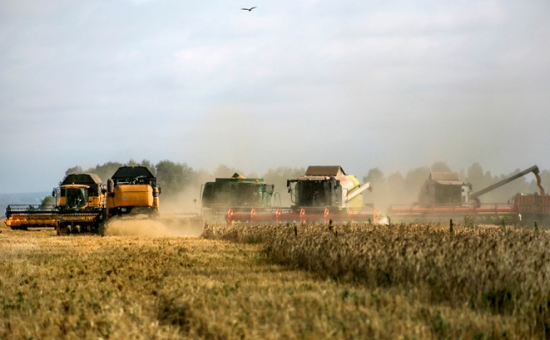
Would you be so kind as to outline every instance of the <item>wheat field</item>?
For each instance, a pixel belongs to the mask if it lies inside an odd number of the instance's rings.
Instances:
[[[451,233],[446,226],[427,225],[373,226],[205,226],[180,226],[142,221],[110,226],[106,236],[84,235],[56,236],[53,230],[14,231],[0,226],[0,338],[21,339],[63,338],[142,339],[202,338],[207,339],[317,339],[321,338],[434,339],[493,339],[544,338],[548,332],[548,234],[542,231],[493,228],[456,228]]]

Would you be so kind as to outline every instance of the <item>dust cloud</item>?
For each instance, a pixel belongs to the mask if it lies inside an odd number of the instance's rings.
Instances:
[[[165,196],[161,195],[160,200],[160,212],[159,210],[161,216],[167,216],[175,214],[188,214],[186,215],[199,214],[200,212],[200,186],[196,185],[192,185],[181,192],[177,194],[173,194],[169,196]]]
[[[105,234],[108,236],[136,236],[159,237],[171,237],[175,236],[192,237],[198,237],[202,233],[204,224],[200,212],[200,186],[192,186],[182,192],[174,195],[161,195],[160,200],[159,218],[150,219],[145,215],[139,215],[123,217],[115,217],[110,220]]]
[[[137,217],[127,217],[119,219],[115,218],[109,221],[105,235],[110,236],[137,236],[160,237],[171,237],[176,236],[199,237],[203,230],[203,224],[201,219],[195,218],[176,217],[152,219]]]

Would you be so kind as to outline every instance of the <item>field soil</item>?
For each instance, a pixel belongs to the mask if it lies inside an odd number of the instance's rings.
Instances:
[[[226,237],[212,229],[204,235],[202,226],[150,221],[120,221],[108,228],[106,237],[95,235],[72,235],[60,237],[51,229],[13,231],[0,222],[0,338],[21,339],[63,338],[160,339],[198,338],[213,339],[269,339],[292,338],[312,339],[327,338],[429,339],[460,338],[464,339],[537,338],[538,334],[513,313],[499,313],[492,310],[427,299],[425,288],[416,289],[406,285],[381,285],[366,281],[349,279],[350,273],[327,275],[318,269],[307,268],[298,262],[284,260],[269,240],[239,238],[234,231],[224,230],[234,236]],[[288,227],[284,234],[296,238],[293,229]],[[283,247],[294,247],[289,243],[283,243]]]

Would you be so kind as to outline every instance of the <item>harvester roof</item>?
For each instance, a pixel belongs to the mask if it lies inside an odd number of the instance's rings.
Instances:
[[[140,177],[155,178],[151,172],[147,167],[143,166],[123,166],[118,168],[111,178],[113,179],[122,179]]]
[[[230,178],[216,178],[215,181],[217,183],[227,182],[236,183],[234,182],[243,183],[263,183],[265,182],[263,178],[254,178],[236,177],[232,177]]]
[[[463,183],[460,179],[459,173],[457,172],[431,172],[430,175],[430,179],[440,184],[463,184]]]
[[[96,184],[100,184],[103,182],[102,181],[98,175],[91,173],[77,173],[73,174],[68,174],[64,179],[60,185],[75,184],[89,185]]]
[[[306,171],[305,177],[306,176],[330,176],[347,175],[344,171],[341,166],[309,166]]]
[[[264,179],[262,178],[248,178],[238,173],[234,173],[234,175],[229,178],[216,178],[215,181],[217,183],[222,183],[226,182],[235,183],[265,183]]]

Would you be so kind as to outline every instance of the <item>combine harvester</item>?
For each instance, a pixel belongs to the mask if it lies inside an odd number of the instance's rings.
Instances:
[[[536,221],[550,223],[550,198],[542,187],[539,172],[539,168],[535,165],[477,192],[472,193],[472,185],[460,180],[457,172],[432,172],[419,193],[419,202],[411,204],[394,204],[389,207],[388,216],[395,222],[416,222],[420,223],[437,222],[447,222],[451,219],[458,221],[469,219],[483,223],[499,223],[503,220],[516,224],[524,224]],[[510,202],[502,203],[481,203],[479,197],[531,172],[535,174],[540,193],[526,195],[522,194],[515,195]]]
[[[5,224],[13,229],[41,228],[50,227],[55,228],[60,235],[86,231],[96,233],[103,233],[105,229],[106,215],[105,207],[106,189],[100,178],[96,174],[82,173],[67,175],[57,188],[53,189],[52,196],[56,198],[56,204],[51,206],[33,205],[9,205],[6,209],[6,217]]]
[[[220,179],[205,184],[202,196],[203,215],[206,224],[215,223],[279,224],[284,223],[327,223],[331,221],[339,223],[364,222],[377,223],[377,212],[372,205],[363,205],[362,194],[365,190],[371,190],[370,183],[361,185],[354,175],[347,175],[340,166],[309,166],[305,175],[296,179],[287,180],[287,189],[293,204],[289,207],[280,207],[280,199],[274,191],[274,185],[266,184],[262,178],[254,178],[248,179],[236,174],[232,178]],[[272,200],[276,201],[278,205],[272,205]]]
[[[107,198],[107,207],[109,217],[120,216],[132,216],[143,215],[147,217],[154,218],[159,217],[159,207],[160,205],[159,196],[161,192],[161,188],[157,186],[156,179],[147,167],[143,166],[121,166],[117,170],[107,182],[107,187],[108,191]]]
[[[265,183],[264,178],[247,178],[237,173],[230,178],[216,178],[214,182],[208,182],[201,188],[202,196],[202,215],[205,224],[212,224],[225,223],[228,217],[236,214],[238,216],[245,215],[249,217],[252,211],[256,213],[264,214],[272,211],[272,199],[274,199],[274,185]],[[275,198],[278,198],[278,193],[275,193]]]
[[[124,216],[138,214],[144,214],[148,217],[158,217],[160,188],[156,184],[156,179],[146,167],[138,166],[123,166],[118,169],[105,186],[97,175],[88,173],[71,174],[67,175],[58,188],[53,189],[52,196],[56,198],[56,204],[51,206],[31,205],[9,205],[6,209],[6,217],[5,224],[13,229],[43,228],[48,227],[55,228],[58,235],[85,232],[96,233],[104,235],[109,219],[118,216]]]

